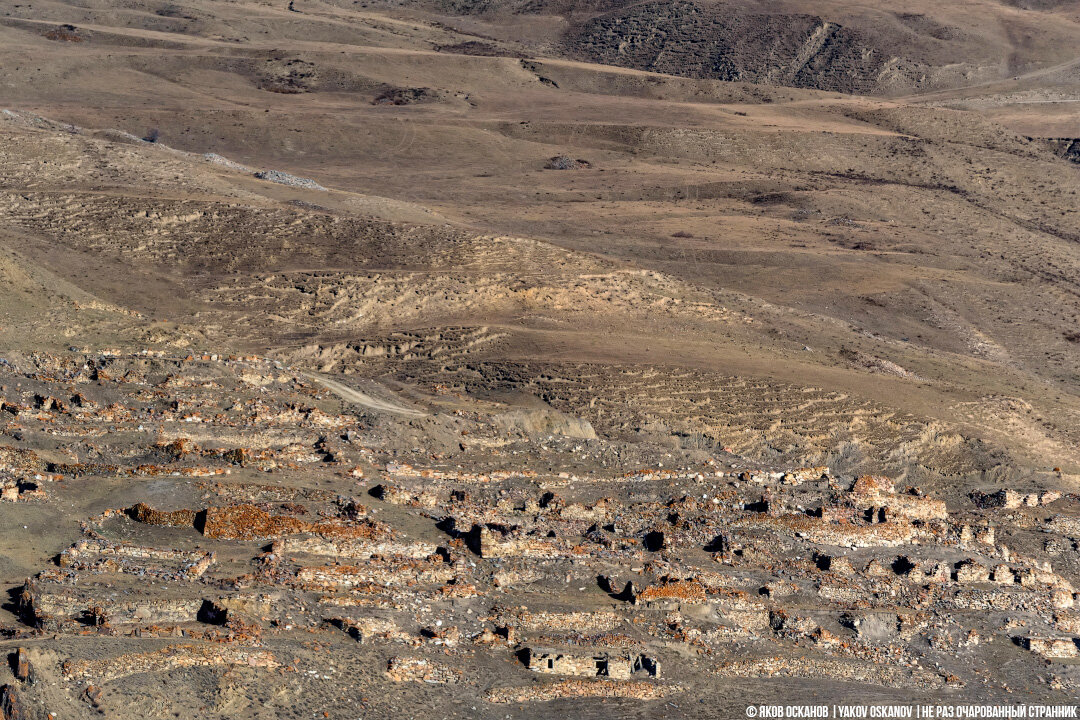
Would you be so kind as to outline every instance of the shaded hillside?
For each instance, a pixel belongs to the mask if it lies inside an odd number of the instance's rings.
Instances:
[[[601,14],[574,26],[564,37],[564,52],[580,59],[689,77],[783,85],[859,94],[888,93],[957,85],[991,78],[1004,71],[1011,72],[1015,55],[1010,48],[997,47],[989,29],[945,23],[925,14],[831,10],[818,15],[792,9],[763,11],[740,4],[688,2],[640,3]]]
[[[566,36],[567,54],[598,62],[689,77],[788,85],[852,93],[875,92],[889,73],[900,74],[908,84],[914,82],[926,70],[913,60],[897,59],[874,45],[874,39],[854,30],[809,14],[775,15],[752,13],[731,13],[727,7],[706,7],[690,2],[654,2],[595,17]]]

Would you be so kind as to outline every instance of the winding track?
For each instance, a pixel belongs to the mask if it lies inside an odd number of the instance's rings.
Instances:
[[[322,385],[328,390],[337,395],[345,401],[361,405],[369,409],[382,412],[387,412],[408,417],[423,417],[428,413],[385,400],[374,397],[336,381],[315,373],[304,373],[305,376]]]

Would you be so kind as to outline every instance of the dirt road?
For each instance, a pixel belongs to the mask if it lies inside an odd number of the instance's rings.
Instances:
[[[306,376],[322,385],[327,389],[346,401],[358,404],[375,411],[386,412],[411,417],[418,417],[427,416],[426,412],[414,409],[386,400],[374,397],[336,381],[314,373],[305,373]]]

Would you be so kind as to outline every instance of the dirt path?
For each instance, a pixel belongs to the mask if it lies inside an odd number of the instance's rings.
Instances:
[[[376,411],[392,413],[409,417],[418,417],[427,416],[426,412],[406,407],[391,401],[374,397],[336,381],[314,373],[303,373],[308,377],[346,401],[358,404]]]

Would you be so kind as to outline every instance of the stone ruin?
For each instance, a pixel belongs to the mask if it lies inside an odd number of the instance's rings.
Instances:
[[[7,431],[67,438],[69,455],[0,445],[4,501],[59,504],[75,483],[124,481],[125,501],[82,520],[78,536],[12,593],[22,625],[4,631],[19,646],[16,684],[3,691],[9,707],[25,702],[32,675],[48,672],[86,702],[106,702],[99,690],[125,679],[191,669],[323,678],[325,658],[373,657],[378,671],[364,681],[405,689],[453,687],[494,705],[570,698],[652,702],[720,682],[857,683],[883,691],[1009,695],[1012,691],[1076,692],[1080,500],[1067,491],[1000,488],[946,498],[878,476],[843,476],[826,467],[772,468],[730,457],[676,467],[563,468],[525,435],[516,437],[478,412],[468,419],[469,441],[481,446],[466,464],[445,460],[433,449],[404,455],[357,416],[336,412],[327,393],[305,377],[259,358],[115,356],[73,362],[43,358],[16,376],[26,389],[2,398]],[[34,659],[35,647],[54,636],[67,659],[54,669]],[[172,486],[180,503],[142,490]],[[996,671],[1002,656],[1020,670],[1007,677]],[[98,651],[93,639],[109,638],[116,650]],[[498,682],[481,688],[481,678],[494,671]],[[99,431],[120,439],[106,449]],[[319,642],[320,654],[300,649]]]

